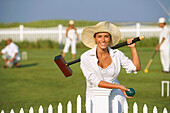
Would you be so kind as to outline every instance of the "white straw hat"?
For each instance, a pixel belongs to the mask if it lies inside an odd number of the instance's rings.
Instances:
[[[74,23],[73,19],[72,21],[71,19],[69,22],[69,25],[73,25]]]
[[[158,23],[165,23],[166,21],[164,17],[160,17]]]
[[[84,29],[82,32],[81,38],[84,45],[90,48],[93,48],[96,44],[94,40],[94,34],[101,32],[108,32],[111,36],[111,44],[110,42],[109,47],[113,47],[114,46],[120,41],[121,37],[121,33],[117,26],[116,26],[113,24],[107,21],[103,21],[105,22],[100,22],[96,25],[92,26],[90,26]]]

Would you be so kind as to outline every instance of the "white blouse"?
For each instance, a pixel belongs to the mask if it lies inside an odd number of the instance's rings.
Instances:
[[[90,88],[94,87],[98,87],[98,85],[101,80],[114,83],[118,83],[119,84],[118,80],[116,78],[118,77],[121,67],[125,68],[125,69],[127,73],[136,72],[136,68],[135,66],[130,59],[123,54],[125,53],[123,53],[117,49],[114,49],[114,50],[108,47],[111,58],[113,62],[112,63],[108,68],[112,68],[108,70],[107,74],[104,74],[105,76],[102,75],[101,71],[105,71],[103,70],[101,70],[98,65],[98,60],[96,54],[96,50],[97,46],[95,46],[95,47],[87,51],[81,55],[81,59],[80,66],[84,75],[86,79],[87,84],[86,95],[87,98],[94,98],[94,96],[92,92],[91,93]]]

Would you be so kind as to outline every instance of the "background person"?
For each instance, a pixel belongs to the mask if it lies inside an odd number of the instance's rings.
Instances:
[[[92,48],[81,55],[81,62],[80,66],[84,75],[86,79],[87,84],[86,93],[86,102],[90,100],[91,104],[90,108],[93,109],[93,105],[95,97],[94,96],[93,92],[91,92],[90,88],[97,87],[107,88],[111,88],[112,89],[111,93],[109,97],[109,107],[110,113],[113,113],[113,100],[118,100],[119,105],[118,109],[119,113],[123,112],[123,107],[124,103],[126,100],[126,98],[133,98],[128,96],[127,96],[125,92],[130,90],[125,87],[125,86],[121,85],[117,79],[118,76],[121,68],[121,66],[126,69],[126,72],[129,73],[138,71],[141,69],[139,57],[135,46],[135,43],[131,45],[127,45],[130,47],[132,55],[132,61],[125,56],[122,52],[117,49],[113,49],[109,48],[112,47],[118,43],[121,37],[121,34],[118,28],[114,25],[106,21],[107,22],[100,22],[99,24],[85,28],[82,33],[82,41],[84,45],[90,48]],[[130,44],[131,43],[133,38],[129,38],[131,39],[127,39],[128,44]],[[89,111],[88,107],[86,105],[86,111]]]
[[[70,45],[71,45],[71,49],[72,57],[73,61],[75,59],[76,49],[76,43],[79,38],[79,36],[75,27],[74,26],[74,21],[72,20],[69,21],[69,26],[66,31],[66,41],[62,56],[64,58],[66,54],[67,53],[68,53]]]
[[[16,67],[19,67],[20,65],[20,56],[19,47],[11,41],[13,40],[9,38],[6,40],[6,42],[7,46],[3,49],[2,50],[0,53],[1,54],[5,64],[4,68],[13,67],[11,66],[16,65]]]
[[[159,26],[160,27],[162,28],[160,34],[159,38],[159,42],[156,47],[157,52],[160,48],[160,57],[163,68],[163,71],[161,72],[168,73],[169,71],[170,65],[169,61],[170,63],[170,51],[169,47],[170,43],[169,41],[170,41],[169,37],[170,39],[168,28],[166,25],[166,22],[165,18],[161,17],[158,22]]]

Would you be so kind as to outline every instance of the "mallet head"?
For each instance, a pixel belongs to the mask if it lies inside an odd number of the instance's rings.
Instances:
[[[72,71],[68,65],[67,67],[67,64],[63,57],[60,55],[59,55],[55,57],[54,60],[55,62],[63,73],[66,77],[68,77],[72,75]]]

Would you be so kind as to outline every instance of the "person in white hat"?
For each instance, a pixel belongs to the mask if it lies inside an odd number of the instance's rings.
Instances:
[[[170,43],[169,41],[170,41],[169,37],[170,39],[168,28],[166,25],[166,21],[165,18],[161,17],[160,17],[158,22],[159,26],[160,27],[162,28],[159,36],[159,42],[156,47],[157,52],[159,49],[160,51],[160,55],[161,61],[163,68],[162,72],[167,73],[169,73],[170,69],[169,71],[170,65],[170,58],[169,60],[170,56],[170,51],[169,47]]]
[[[79,38],[79,36],[75,27],[74,26],[74,21],[72,20],[69,21],[69,26],[66,31],[66,39],[65,48],[64,46],[62,57],[64,58],[66,54],[67,53],[68,53],[70,45],[71,45],[71,49],[72,57],[73,61],[75,59],[76,49],[76,43]]]
[[[89,89],[95,87],[108,88],[112,89],[111,93],[109,97],[109,108],[111,113],[113,112],[113,108],[112,104],[113,100],[118,100],[119,105],[118,109],[119,113],[123,112],[123,107],[124,103],[126,100],[126,98],[133,98],[128,96],[127,96],[125,92],[130,90],[125,87],[125,86],[121,85],[117,79],[118,76],[120,71],[121,67],[125,68],[127,73],[135,72],[141,70],[140,62],[138,54],[136,49],[135,44],[127,45],[130,47],[132,55],[132,61],[127,57],[121,51],[117,49],[113,49],[109,48],[115,46],[119,41],[121,37],[121,34],[119,29],[113,24],[107,21],[103,21],[105,22],[101,22],[96,25],[85,28],[82,32],[82,41],[84,45],[90,48],[92,48],[81,55],[81,59],[80,66],[84,75],[86,79],[87,84],[86,93],[86,102],[90,100],[91,104],[90,107],[86,105],[86,111],[89,111],[89,108],[93,109],[94,100],[95,98],[93,92]],[[132,43],[133,38],[128,38],[130,39],[127,39],[128,44]]]
[[[13,40],[9,38],[6,40],[7,46],[5,48],[1,50],[0,54],[1,54],[5,64],[4,68],[12,67],[15,63],[16,67],[19,67],[20,65],[20,55],[19,48],[16,44],[11,41]]]

